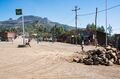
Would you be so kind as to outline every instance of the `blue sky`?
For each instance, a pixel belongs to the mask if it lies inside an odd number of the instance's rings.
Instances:
[[[72,8],[73,10],[75,5],[77,5],[79,8],[80,6],[80,11],[78,11],[78,14],[84,14],[88,13],[95,12],[95,9],[97,6],[98,10],[102,10],[105,9],[105,0],[0,0],[0,21],[6,20],[10,18],[16,19],[20,16],[16,16],[15,13],[15,9],[18,8],[22,8],[23,10],[24,15],[33,15],[42,17],[46,17],[52,21],[53,21],[65,24],[74,26],[74,12],[72,12]],[[120,18],[120,6],[118,7],[108,11],[108,26],[109,24],[111,25],[113,29],[113,33],[120,33],[120,22],[119,24]],[[85,28],[88,23],[93,23],[94,21],[95,15],[92,15],[88,16],[78,16],[78,27]],[[105,26],[105,12],[103,12],[98,14],[98,25],[101,26],[101,25]],[[108,7],[111,7],[120,4],[120,0],[108,0]]]

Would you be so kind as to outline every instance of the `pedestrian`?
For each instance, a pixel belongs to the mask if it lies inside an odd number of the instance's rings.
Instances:
[[[96,47],[95,48],[99,47],[98,46],[98,41],[96,37],[95,39],[95,45]]]
[[[27,44],[30,48],[31,47],[30,43],[31,39],[29,37],[26,43],[26,46]]]
[[[82,34],[81,39],[81,48],[83,52],[84,50],[84,46],[83,48],[84,42],[84,38]]]

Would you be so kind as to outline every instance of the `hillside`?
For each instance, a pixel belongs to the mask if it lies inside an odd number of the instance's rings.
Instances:
[[[24,16],[24,20],[25,24],[26,27],[30,25],[36,25],[37,23],[38,26],[42,26],[48,28],[49,29],[56,25],[56,26],[60,27],[58,26],[63,26],[66,30],[70,30],[74,28],[73,27],[63,24],[62,24],[55,22],[49,20],[48,18],[44,17],[44,18],[37,16],[30,15],[28,16]],[[17,18],[19,19],[14,20],[11,18],[8,20],[4,21],[0,21],[0,27],[3,28],[7,28],[16,27],[20,27],[21,26],[22,18],[22,17]]]

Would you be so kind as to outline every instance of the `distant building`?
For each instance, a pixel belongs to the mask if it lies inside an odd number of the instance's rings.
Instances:
[[[7,34],[7,40],[10,41],[14,40],[16,37],[16,33],[14,32],[6,32]]]
[[[0,41],[7,41],[7,34],[3,32],[0,32]]]
[[[16,33],[14,32],[0,32],[0,40],[3,41],[13,41],[16,37]]]
[[[106,33],[94,30],[84,30],[84,38],[85,44],[91,43],[89,44],[95,45],[97,41],[97,44],[102,46],[105,45],[106,39]]]
[[[120,34],[115,34],[114,46],[119,49],[120,49]]]
[[[101,46],[105,45],[106,41],[106,33],[98,31],[97,30],[97,34],[96,38],[97,36],[97,41],[99,45],[103,45]]]
[[[83,39],[85,46],[86,45],[90,45],[88,44],[95,45],[96,45],[96,40],[97,42],[97,44],[103,46],[105,45],[106,37],[106,33],[98,31],[92,30],[90,30],[82,29],[82,32],[77,35],[78,36],[77,39],[77,44],[81,44],[82,42]],[[65,34],[61,36],[56,40],[59,42],[63,42],[75,44],[76,42],[76,38],[74,34],[70,35],[72,34]],[[84,38],[82,39],[81,40],[81,36]]]

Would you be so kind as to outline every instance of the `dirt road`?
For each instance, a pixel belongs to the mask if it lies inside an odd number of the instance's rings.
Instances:
[[[19,39],[18,39],[13,42],[1,42],[0,45],[0,79],[120,79],[120,66],[116,65],[112,66],[91,66],[87,66],[83,64],[73,63],[68,63],[70,62],[66,61],[66,58],[70,56],[76,52],[81,50],[79,45],[75,45],[60,43],[41,42],[38,44],[34,41],[31,42],[31,46],[33,47],[21,48],[17,48],[17,45],[21,43]],[[87,46],[86,45],[85,50],[93,49],[96,47],[91,46]]]

